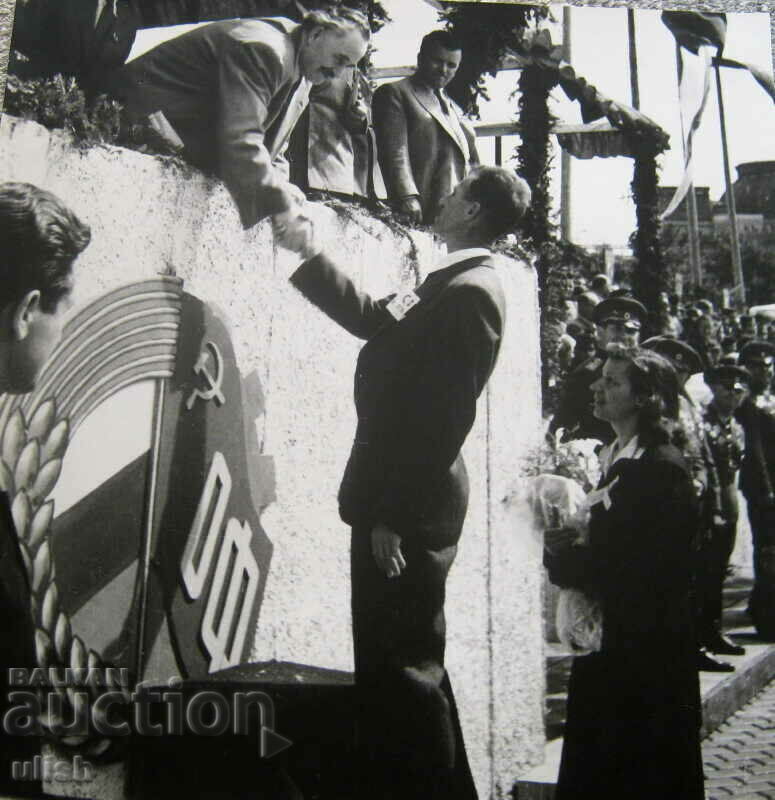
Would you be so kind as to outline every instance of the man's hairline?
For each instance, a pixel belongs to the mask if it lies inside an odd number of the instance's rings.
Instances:
[[[461,47],[448,48],[436,41],[432,41],[429,45],[426,45],[424,49],[422,43],[418,52],[418,58],[425,53],[427,53],[428,49],[432,47],[436,47],[442,50],[446,53],[460,53],[462,58],[463,49],[461,45]]]

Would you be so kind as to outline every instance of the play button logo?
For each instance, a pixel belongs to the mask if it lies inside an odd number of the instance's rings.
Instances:
[[[272,727],[262,726],[261,730],[260,747],[260,754],[262,758],[269,759],[290,747],[293,743],[288,739],[278,734]]]

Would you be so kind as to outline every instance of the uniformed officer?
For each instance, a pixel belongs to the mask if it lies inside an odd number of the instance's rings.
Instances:
[[[765,341],[752,340],[740,348],[739,363],[750,372],[749,393],[734,416],[742,425],[745,436],[745,452],[740,472],[740,488],[747,501],[754,553],[754,585],[749,604],[749,612],[759,634],[768,639],[775,637],[775,560],[772,555],[775,550],[775,495],[772,490],[775,476],[775,409],[770,391],[773,375],[773,361],[775,346]]]
[[[705,370],[704,378],[713,395],[703,414],[706,435],[714,460],[719,482],[719,493],[721,501],[721,521],[712,526],[708,543],[704,551],[705,559],[698,586],[701,614],[699,631],[702,643],[714,653],[728,655],[744,655],[745,649],[723,635],[721,627],[723,583],[729,561],[734,548],[739,511],[736,482],[744,451],[744,431],[733,415],[746,397],[750,376],[744,368],[733,365],[721,365]]]
[[[556,412],[549,425],[549,433],[553,438],[558,430],[564,429],[562,441],[587,438],[599,439],[605,443],[612,441],[614,437],[613,431],[608,423],[598,419],[592,413],[593,395],[590,386],[601,376],[605,349],[611,343],[620,343],[630,347],[638,345],[640,330],[648,312],[642,304],[630,296],[608,297],[595,307],[592,316],[596,326],[596,338],[597,354],[583,362],[566,376]]]
[[[701,513],[695,539],[694,584],[700,650],[697,657],[698,670],[717,672],[731,672],[734,668],[731,664],[714,659],[708,653],[710,646],[704,642],[703,627],[702,586],[706,583],[705,566],[708,560],[707,551],[711,546],[710,540],[713,527],[722,522],[722,515],[719,482],[713,457],[704,429],[701,409],[696,406],[684,388],[689,377],[703,370],[702,359],[695,349],[685,342],[668,337],[661,336],[652,338],[643,343],[643,347],[659,353],[671,362],[676,372],[679,386],[679,406],[677,410],[677,420],[685,435],[684,455],[690,468]]]

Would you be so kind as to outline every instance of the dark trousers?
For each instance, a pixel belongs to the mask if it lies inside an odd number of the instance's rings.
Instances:
[[[455,545],[437,550],[425,548],[406,536],[401,546],[407,565],[401,576],[389,579],[378,569],[371,552],[370,530],[353,528],[351,554],[352,609],[356,691],[358,706],[359,765],[365,796],[372,798],[476,800],[477,796],[465,750],[454,697],[444,665],[445,635],[444,601],[446,577],[457,550]]]
[[[749,603],[749,609],[755,626],[760,635],[768,639],[775,639],[775,507],[758,504],[749,500],[748,510],[753,542],[754,585]]]
[[[723,586],[727,568],[735,544],[737,520],[720,525],[712,526],[704,538],[699,556],[700,567],[697,579],[697,590],[699,610],[698,631],[700,643],[720,632],[723,609]]]

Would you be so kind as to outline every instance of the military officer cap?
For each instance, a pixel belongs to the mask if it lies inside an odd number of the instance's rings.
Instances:
[[[616,296],[605,299],[596,306],[593,313],[593,317],[596,324],[603,326],[611,322],[623,323],[626,328],[633,331],[639,330],[646,318],[648,313],[646,309],[641,303],[630,296]]]
[[[775,356],[775,346],[766,341],[756,340],[752,340],[745,343],[740,350],[739,355],[739,363],[744,366],[753,365],[761,365],[768,366],[773,363],[773,356]]]
[[[673,365],[677,371],[685,371],[692,375],[701,371],[703,366],[702,360],[697,351],[685,342],[666,336],[657,336],[649,339],[642,343],[642,347],[656,352],[668,359]]]
[[[729,364],[720,364],[705,371],[703,376],[706,384],[710,385],[715,384],[720,384],[736,391],[743,391],[749,385],[750,375],[746,369],[740,366]]]

